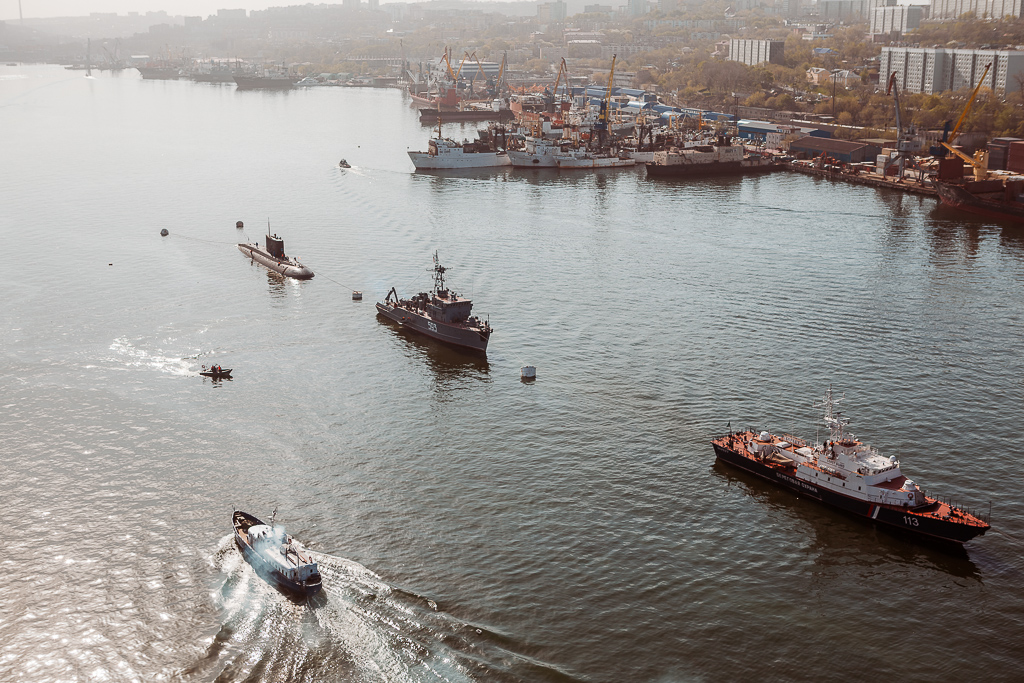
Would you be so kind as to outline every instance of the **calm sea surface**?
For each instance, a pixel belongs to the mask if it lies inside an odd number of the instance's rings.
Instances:
[[[429,133],[399,90],[315,89],[282,93],[238,92],[233,86],[144,81],[135,73],[85,75],[49,66],[0,67],[0,233],[5,259],[0,327],[0,681],[707,681],[734,680],[1018,680],[1024,661],[1024,517],[1020,479],[1024,381],[1024,230],[966,218],[929,200],[791,175],[662,183],[629,169],[597,173],[487,171],[449,176],[414,174],[405,151],[425,148]],[[819,398],[830,384],[843,393],[854,433],[902,461],[905,472],[931,492],[991,510],[993,530],[952,555],[919,546],[715,464],[709,439],[735,426],[758,426],[816,437]],[[433,251],[438,250],[451,281],[496,328],[486,359],[464,355],[402,333],[376,318],[373,305],[394,285],[402,295],[427,290]],[[277,519],[314,550],[324,572],[325,601],[294,603],[257,578],[230,541],[232,507]],[[310,282],[283,280],[245,259],[233,245],[260,236],[267,221],[318,275]],[[235,380],[216,384],[196,373],[211,362],[235,369]],[[538,366],[536,384],[519,382],[523,364]],[[476,127],[454,125],[445,133],[469,138]]]

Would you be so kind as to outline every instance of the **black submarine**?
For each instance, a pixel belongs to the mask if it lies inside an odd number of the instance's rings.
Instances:
[[[245,255],[274,271],[286,276],[301,280],[308,280],[314,277],[313,271],[293,257],[288,257],[285,253],[283,239],[276,235],[270,235],[268,222],[268,233],[265,237],[265,249],[260,247],[259,243],[238,243],[239,250]]]

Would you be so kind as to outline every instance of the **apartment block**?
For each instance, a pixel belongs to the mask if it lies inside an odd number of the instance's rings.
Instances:
[[[1024,52],[962,49],[883,47],[880,59],[880,83],[886,82],[890,74],[895,72],[897,84],[904,90],[929,94],[974,87],[978,82],[987,64],[991,63],[992,67],[986,77],[984,85],[1000,95],[1020,88],[1017,77],[1024,79]]]
[[[992,18],[993,19],[1008,16],[1020,19],[1024,5],[1023,0],[932,0],[930,15],[930,19],[955,19],[966,13],[971,12],[980,19]]]
[[[754,65],[766,62],[778,64],[784,63],[784,41],[772,40],[731,39],[728,59],[732,61],[738,61],[748,65]]]
[[[910,30],[919,28],[925,12],[924,7],[903,5],[904,6],[888,6],[875,8],[871,14],[870,33],[875,35],[897,33],[902,34]]]

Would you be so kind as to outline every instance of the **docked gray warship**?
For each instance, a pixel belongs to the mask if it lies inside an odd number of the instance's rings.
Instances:
[[[434,260],[434,289],[428,293],[420,293],[409,299],[400,299],[394,287],[388,293],[384,302],[377,302],[376,307],[379,314],[397,323],[406,329],[412,330],[449,344],[478,351],[485,352],[492,330],[488,322],[471,315],[472,302],[447,288],[444,280],[446,268],[440,265],[435,251]]]

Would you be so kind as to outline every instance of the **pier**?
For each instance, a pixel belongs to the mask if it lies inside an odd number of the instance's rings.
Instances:
[[[871,172],[852,173],[845,171],[826,168],[815,168],[795,162],[789,162],[784,165],[788,170],[838,181],[917,194],[938,197],[937,191],[935,187],[927,182],[905,179],[890,179],[879,174]]]

